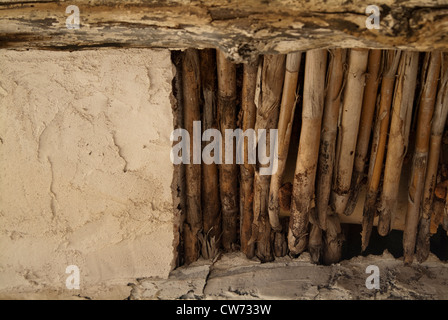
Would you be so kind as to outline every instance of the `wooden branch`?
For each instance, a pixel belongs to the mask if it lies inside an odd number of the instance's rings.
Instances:
[[[274,235],[274,241],[273,248],[275,257],[282,257],[286,255],[288,250],[287,241],[285,232],[275,232]],[[287,224],[286,222],[286,228],[283,230],[287,230]]]
[[[310,231],[308,244],[308,248],[311,258],[311,262],[317,264],[321,263],[322,258],[323,254],[323,234],[322,230],[319,226],[317,215],[314,207],[310,213]]]
[[[431,236],[437,233],[440,225],[443,229],[447,230],[446,229],[446,225],[444,223],[444,215],[445,201],[441,201],[438,199],[434,199],[433,202],[432,206],[432,210],[430,220],[430,225],[429,229],[430,235]],[[417,259],[419,254],[418,250],[418,241],[417,244]]]
[[[326,266],[336,262],[340,261],[341,257],[342,250],[341,249],[344,238],[341,229],[340,223],[339,216],[335,214],[327,216],[327,227],[326,232],[325,230],[326,235],[324,239],[325,241],[323,255],[323,262]]]
[[[442,73],[442,77],[436,104],[437,85],[442,59],[442,55],[438,52],[427,53],[426,64],[430,64],[426,69],[425,80],[420,101],[419,110],[419,120],[417,130],[417,137],[414,164],[418,164],[425,161],[420,167],[414,169],[416,178],[414,178],[411,191],[416,195],[420,192],[423,193],[423,197],[421,207],[421,211],[416,248],[417,258],[419,262],[425,261],[429,255],[430,243],[430,221],[437,175],[442,136],[445,125],[448,112],[448,101],[447,97],[448,91],[448,65],[444,65],[445,69]],[[414,203],[409,203],[408,210],[408,215],[415,215],[419,213],[414,211],[420,209],[417,205],[420,199],[413,199]],[[420,180],[414,181],[419,177],[424,176],[424,172],[419,174],[418,170],[426,169],[426,173],[423,190],[416,188],[415,183],[424,184]],[[407,258],[412,261],[412,256]],[[443,100],[445,100],[445,106],[443,106]],[[430,116],[432,116],[432,127],[431,122]],[[420,168],[426,164],[425,168]]]
[[[239,208],[238,201],[238,167],[235,160],[235,155],[232,163],[225,163],[225,151],[226,147],[225,140],[223,136],[222,147],[222,164],[218,165],[219,173],[220,194],[221,202],[222,226],[222,243],[225,251],[231,251],[236,250],[237,236],[237,224]],[[218,89],[218,97],[217,104],[219,127],[221,133],[225,133],[225,129],[236,129],[236,68],[235,64],[228,60],[222,52],[217,51]],[[232,150],[237,150],[234,146]]]
[[[343,80],[346,51],[342,49],[335,49],[330,51],[330,60],[327,73],[327,87],[325,99],[325,107],[323,115],[323,119],[320,146],[318,167],[316,189],[316,209],[321,229],[326,230],[326,224],[327,210],[329,202],[335,155],[335,148],[337,133],[337,128],[340,111],[340,102]]]
[[[240,166],[241,183],[240,184],[240,200],[241,220],[240,235],[241,251],[249,258],[253,258],[255,254],[255,243],[253,242],[249,243],[252,235],[254,184],[254,165],[248,163],[248,141],[245,141],[244,148],[244,164]],[[245,133],[247,129],[254,129],[256,118],[256,106],[254,101],[255,97],[258,65],[258,60],[253,63],[248,63],[244,64],[242,91],[242,129]]]
[[[401,57],[394,93],[391,121],[385,167],[383,185],[379,209],[378,233],[383,236],[387,235],[390,231],[391,227],[392,216],[396,205],[403,162],[407,151],[409,134],[412,116],[413,102],[415,91],[418,66],[418,52],[404,52]]]
[[[236,0],[176,0],[126,1],[109,0],[99,1],[79,0],[75,3],[80,9],[80,29],[67,29],[66,20],[69,15],[64,12],[69,3],[55,0],[37,1],[13,1],[1,0],[0,5],[0,46],[4,48],[31,48],[69,50],[97,47],[151,47],[177,49],[195,48],[219,48],[238,62],[250,60],[260,54],[287,53],[315,48],[338,47],[395,48],[419,50],[448,49],[448,6],[445,0],[400,1],[378,0],[374,3],[380,10],[380,29],[367,30],[365,8],[373,3],[367,0],[342,2],[338,0],[314,1],[299,3],[287,0],[274,0],[270,1],[248,0],[243,2]]]
[[[257,112],[255,127],[256,133],[260,129],[266,129],[266,152],[270,151],[270,141],[271,129],[277,129],[282,91],[285,74],[285,55],[265,55],[263,59],[261,78],[261,90]],[[272,245],[271,224],[270,226],[268,209],[269,201],[269,188],[271,175],[264,175],[260,174],[260,168],[269,167],[269,163],[265,164],[258,163],[255,173],[254,184],[254,220],[253,224],[254,238],[256,242],[256,256],[263,262],[271,261],[274,259]]]
[[[349,55],[349,66],[347,72],[347,77],[343,96],[342,107],[341,126],[338,135],[338,148],[336,156],[335,171],[332,194],[332,201],[336,214],[350,214],[346,210],[350,193],[353,168],[360,118],[361,114],[367,64],[368,60],[368,50],[362,49],[351,49]]]
[[[285,256],[288,252],[288,244],[286,234],[287,236],[289,221],[289,216],[284,216],[279,219],[281,224],[282,232],[274,232],[274,255],[277,257],[281,257]],[[279,191],[279,206],[282,211],[290,211],[291,198],[292,192],[292,184],[288,182],[282,185]]]
[[[198,234],[202,228],[201,197],[201,164],[193,164],[193,158],[194,144],[193,139],[190,139],[190,164],[185,164],[186,182],[186,221],[184,225],[184,233],[185,263],[189,264],[197,260],[200,251]],[[200,121],[200,74],[199,55],[197,49],[187,49],[184,54],[182,64],[183,104],[184,126],[191,138],[193,135],[193,121]]]
[[[288,246],[291,254],[295,255],[304,251],[307,246],[307,238],[309,217],[314,190],[315,179],[317,167],[319,151],[320,134],[324,102],[325,77],[327,53],[325,49],[309,50],[306,55],[302,116],[302,125],[296,165],[294,177],[292,202],[288,236]]]
[[[221,230],[221,213],[219,195],[218,172],[218,165],[214,163],[210,164],[202,163],[202,199],[203,229],[204,241],[202,244],[202,256],[207,259],[213,259],[220,246]],[[217,128],[216,117],[216,55],[214,49],[205,49],[199,51],[200,59],[201,84],[203,101],[202,120],[202,130],[204,131],[208,129]],[[207,250],[213,242],[213,250]],[[207,143],[203,142],[203,147]]]
[[[336,249],[338,252],[341,247],[337,245],[335,247],[334,242],[338,243],[338,235],[331,232],[325,232],[325,247],[322,243],[322,237],[316,229],[317,222],[320,230],[327,230],[327,224],[339,223],[339,219],[327,219],[327,216],[334,214],[333,211],[328,208],[331,190],[334,163],[336,146],[337,129],[341,103],[341,96],[343,85],[344,67],[346,56],[346,50],[342,49],[334,49],[330,51],[330,59],[327,72],[327,80],[325,102],[322,124],[316,186],[316,222],[312,227],[309,246],[311,255],[314,262],[319,262],[321,253],[325,256],[325,263],[337,262],[331,258],[341,256],[337,253],[327,252]],[[332,226],[328,227],[332,230],[340,230],[340,226]]]
[[[280,210],[279,205],[279,191],[281,186],[287,158],[295,108],[297,95],[297,84],[302,52],[288,54],[286,58],[286,70],[284,79],[284,83],[278,126],[278,147],[277,170],[271,177],[269,201],[269,218],[272,229],[277,232],[281,232],[282,230],[279,218],[279,214]]]
[[[365,251],[368,245],[376,212],[376,204],[380,181],[383,165],[389,126],[390,111],[396,74],[401,55],[401,51],[389,50],[383,52],[382,63],[382,77],[379,107],[377,111],[371,149],[369,164],[367,190],[365,202],[363,210],[362,231],[361,235],[362,239],[362,251]]]
[[[364,171],[366,165],[368,150],[371,134],[372,125],[376,103],[378,87],[380,80],[380,71],[382,51],[380,50],[371,50],[369,53],[368,70],[365,88],[364,90],[363,103],[356,148],[354,163],[354,170],[352,179],[350,195],[345,214],[350,215],[353,211],[357,203],[359,192],[365,176]]]

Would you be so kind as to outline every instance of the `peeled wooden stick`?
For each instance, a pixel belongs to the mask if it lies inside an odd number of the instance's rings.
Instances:
[[[202,202],[203,224],[203,236],[205,241],[202,244],[202,256],[207,259],[212,258],[217,252],[220,246],[221,230],[221,222],[218,177],[218,165],[215,163],[207,164],[202,162]],[[203,100],[202,123],[202,130],[204,131],[208,129],[217,128],[216,117],[216,58],[214,49],[204,49],[199,52],[200,58],[200,63],[201,83]]]
[[[383,185],[379,209],[378,233],[383,236],[387,235],[390,231],[391,227],[392,215],[396,205],[400,181],[402,165],[407,150],[409,133],[412,117],[413,102],[416,84],[418,65],[418,52],[404,52],[401,57],[400,63],[398,69],[398,75],[395,85],[395,89],[392,107],[391,121],[385,167]]]
[[[288,244],[291,254],[295,255],[304,251],[307,246],[307,238],[309,217],[314,191],[315,179],[318,160],[321,125],[324,103],[325,75],[326,67],[327,51],[320,49],[307,51],[306,57],[302,115],[302,123],[297,160],[295,171],[293,187],[293,194],[290,220],[288,236]]]
[[[376,103],[378,87],[380,80],[380,70],[382,51],[380,50],[370,50],[369,55],[367,76],[363,99],[362,110],[357,141],[354,164],[354,170],[352,179],[350,196],[345,213],[347,215],[351,215],[357,203],[360,188],[365,175],[364,170],[366,165],[368,149],[370,140],[372,125]]]
[[[225,163],[225,140],[223,137],[222,146],[222,164],[218,165],[219,171],[220,195],[221,201],[222,223],[222,243],[225,251],[232,251],[236,249],[237,237],[237,224],[239,208],[238,205],[238,167],[235,160],[235,155],[232,163]],[[218,98],[217,103],[218,117],[220,132],[224,135],[226,129],[236,129],[236,68],[235,64],[226,59],[225,54],[218,50],[217,55],[218,85]]]
[[[332,201],[336,214],[344,214],[347,206],[350,192],[353,167],[359,125],[361,113],[365,81],[365,76],[368,59],[368,50],[364,49],[350,49],[349,62],[342,106],[341,128],[338,137],[338,148],[336,157],[335,172],[332,194]]]
[[[279,190],[282,184],[282,180],[287,159],[290,139],[293,122],[297,93],[298,74],[301,60],[301,52],[288,54],[286,58],[286,70],[284,79],[284,83],[278,126],[278,147],[277,170],[271,177],[269,200],[269,218],[272,229],[277,232],[281,232],[282,228],[279,218]]]
[[[382,63],[382,77],[379,106],[377,111],[372,141],[371,151],[368,174],[367,191],[363,212],[362,231],[361,235],[362,241],[362,251],[365,251],[368,245],[373,225],[376,209],[376,204],[380,181],[383,165],[389,126],[390,113],[390,109],[392,101],[395,78],[398,66],[400,60],[401,52],[393,50],[388,50],[383,52]]]
[[[321,229],[325,230],[326,226],[327,210],[329,203],[335,155],[336,146],[337,129],[341,103],[341,93],[343,86],[344,67],[346,51],[342,49],[335,49],[330,51],[330,60],[327,73],[327,89],[325,99],[325,107],[323,115],[319,156],[316,187],[316,209]]]
[[[244,164],[240,166],[240,174],[241,178],[240,191],[240,209],[241,213],[240,230],[240,235],[241,251],[249,258],[253,258],[255,254],[255,243],[249,243],[252,235],[253,211],[253,200],[254,194],[253,190],[254,184],[254,165],[248,163],[248,143],[244,143]],[[256,62],[250,63],[244,65],[242,90],[242,129],[245,133],[247,129],[254,129],[256,118],[256,106],[254,101],[257,81],[258,58]]]
[[[320,261],[322,251],[326,257],[335,257],[335,253],[329,253],[326,251],[339,250],[340,246],[331,244],[337,240],[337,234],[329,233],[325,233],[326,241],[327,245],[322,248],[322,230],[327,230],[327,224],[339,223],[339,219],[327,219],[327,216],[332,215],[332,211],[328,209],[331,190],[336,144],[337,131],[341,102],[341,94],[343,86],[344,66],[345,62],[346,50],[340,49],[329,50],[330,54],[330,59],[327,72],[327,80],[324,111],[323,115],[316,184],[316,212],[315,223],[312,223],[309,247],[312,261],[316,263]],[[333,259],[330,258],[325,261],[331,263]],[[330,229],[338,229],[334,228],[330,225]]]
[[[430,243],[430,222],[434,192],[436,186],[437,170],[439,159],[442,135],[446,120],[448,109],[448,98],[445,96],[445,109],[442,104],[443,90],[447,90],[448,72],[444,72],[440,87],[439,93],[440,99],[435,107],[437,87],[441,64],[442,56],[440,52],[426,53],[425,60],[424,75],[422,92],[419,103],[419,108],[415,151],[413,165],[413,172],[408,203],[407,215],[419,215],[419,209],[421,209],[421,215],[420,219],[416,246],[417,260],[421,262],[425,261],[429,255]],[[412,262],[412,256],[414,252],[412,248],[412,243],[409,242],[408,253],[405,257],[405,262]],[[423,198],[420,206],[420,198],[416,198],[423,193]]]
[[[258,106],[255,127],[256,133],[260,129],[266,129],[266,153],[270,148],[270,141],[271,129],[276,129],[278,124],[279,113],[282,90],[285,73],[285,55],[264,55],[261,77],[261,93]],[[256,256],[263,262],[271,261],[274,259],[272,247],[272,243],[271,226],[269,220],[268,206],[269,202],[269,195],[270,175],[264,175],[260,174],[260,168],[269,167],[269,164],[263,164],[259,163],[255,171],[254,186],[254,224],[253,228],[256,245]]]
[[[186,182],[186,220],[184,224],[184,239],[185,261],[187,265],[197,260],[200,251],[198,234],[202,228],[201,199],[201,164],[193,164],[194,142],[190,138],[190,164],[185,164]],[[183,105],[184,126],[191,138],[193,135],[193,121],[200,121],[200,68],[198,51],[194,49],[187,49],[184,53],[182,63]]]

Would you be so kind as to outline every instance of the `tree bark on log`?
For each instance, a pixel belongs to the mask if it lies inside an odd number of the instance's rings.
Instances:
[[[222,146],[222,164],[218,165],[221,204],[222,224],[222,243],[225,251],[232,251],[237,249],[237,224],[239,208],[238,201],[238,167],[235,160],[235,152],[232,163],[225,163],[225,157],[226,143],[223,137]],[[234,130],[236,127],[237,114],[236,105],[236,68],[235,64],[228,60],[221,51],[217,51],[218,96],[217,104],[219,128],[221,133],[224,134],[226,129],[230,129]],[[226,147],[236,150],[234,141],[232,141],[233,146]]]
[[[368,59],[368,50],[364,49],[350,49],[346,82],[343,95],[341,125],[338,135],[337,149],[332,195],[332,203],[337,214],[347,214],[346,210],[350,193],[354,160],[363,99],[365,81],[365,77]]]
[[[248,0],[243,2],[236,0],[211,0],[207,1],[191,0],[122,1],[112,0],[93,1],[77,0],[76,4],[80,10],[80,30],[70,30],[65,26],[68,15],[62,2],[54,0],[30,0],[24,1],[2,0],[0,20],[0,47],[21,49],[34,48],[57,50],[75,50],[102,47],[183,49],[188,48],[219,48],[238,62],[247,61],[260,54],[286,53],[317,48],[344,47],[362,47],[390,49],[396,48],[426,51],[448,48],[448,6],[445,0],[393,0],[376,0],[374,4],[381,9],[381,29],[371,31],[366,28],[366,6],[373,4],[368,0],[362,0],[354,2],[335,0],[301,2],[299,6],[291,0],[274,0],[270,1]]]
[[[401,55],[401,51],[390,50],[383,51],[382,64],[382,77],[379,106],[377,110],[369,163],[367,190],[365,202],[363,210],[362,231],[361,235],[362,241],[362,251],[365,251],[368,245],[373,225],[374,218],[376,214],[376,205],[381,176],[383,167],[386,144],[388,134],[390,115],[390,110],[393,96],[393,92],[396,74]]]
[[[316,219],[320,230],[327,230],[327,224],[339,224],[336,226],[329,226],[330,230],[340,230],[338,217],[327,219],[327,216],[335,214],[329,206],[335,157],[338,122],[340,113],[341,97],[343,87],[344,69],[346,54],[346,50],[342,49],[334,49],[329,51],[330,60],[328,65],[326,90],[324,111],[323,116],[319,154],[316,187]],[[316,263],[320,261],[322,251],[325,258],[325,263],[329,263],[336,262],[330,257],[337,257],[341,255],[334,252],[327,252],[332,250],[340,251],[339,239],[337,233],[325,232],[326,244],[322,248],[322,235],[320,235],[318,230],[312,230],[310,234],[310,251],[313,251],[312,257],[312,261]],[[316,228],[313,223],[312,228]]]
[[[248,159],[248,140],[244,145],[244,164],[240,166],[241,183],[240,186],[240,202],[241,218],[240,235],[241,251],[250,259],[254,257],[255,253],[255,243],[250,241],[252,234],[253,212],[254,186],[254,164],[249,164]],[[249,129],[254,129],[256,120],[256,113],[255,96],[257,80],[258,63],[258,59],[253,63],[248,63],[244,65],[242,91],[242,129],[245,133]]]
[[[201,164],[193,164],[193,155],[198,147],[200,152],[201,146],[194,146],[194,139],[190,139],[190,164],[185,164],[186,184],[186,220],[184,224],[184,239],[185,261],[187,265],[197,260],[200,252],[199,241],[199,233],[202,229],[201,196]],[[200,69],[199,54],[196,49],[189,49],[184,52],[182,63],[183,105],[184,126],[191,138],[193,135],[193,121],[200,121]]]
[[[295,109],[297,98],[297,84],[302,52],[288,54],[286,58],[286,69],[283,88],[278,125],[278,146],[277,171],[271,176],[269,202],[269,218],[272,229],[276,232],[282,232],[282,227],[279,218],[279,214],[280,210],[279,205],[279,191],[281,186],[287,158]]]
[[[318,160],[320,140],[320,134],[324,104],[326,64],[327,56],[326,50],[319,49],[308,51],[306,55],[304,89],[303,94],[302,125],[296,165],[294,177],[292,202],[288,236],[288,246],[291,254],[295,255],[299,254],[305,250],[307,246],[307,241],[309,218],[315,186],[315,180]]]
[[[215,255],[220,247],[221,229],[221,223],[218,175],[218,165],[215,163],[207,164],[202,162],[202,204],[203,226],[203,237],[205,241],[202,242],[202,256],[207,259],[213,259]],[[217,129],[216,116],[216,55],[214,49],[205,49],[199,51],[200,59],[200,65],[201,83],[203,103],[202,118],[202,130]],[[203,147],[205,146],[205,142],[203,142]]]
[[[256,121],[255,126],[255,131],[259,134],[259,129],[266,129],[266,143],[265,147],[267,157],[270,149],[270,138],[272,129],[277,129],[280,107],[280,103],[285,73],[285,55],[265,55],[263,58],[263,64],[261,70],[261,92],[258,100]],[[270,225],[268,208],[269,202],[269,188],[271,175],[264,175],[260,174],[260,169],[269,167],[270,164],[257,163],[254,181],[254,223],[253,221],[254,240],[256,243],[255,255],[263,262],[272,261],[274,258],[272,245],[274,236]],[[257,143],[259,150],[261,145]]]
[[[391,121],[385,167],[383,185],[379,209],[378,233],[383,236],[387,235],[390,231],[393,212],[396,205],[403,163],[406,154],[412,117],[413,102],[415,93],[418,64],[418,52],[404,52],[401,57],[394,93]]]
[[[419,107],[419,120],[417,130],[417,137],[414,164],[418,164],[423,162],[422,166],[418,167],[413,170],[414,174],[410,190],[416,196],[420,193],[424,194],[420,206],[419,199],[409,199],[407,214],[420,215],[416,247],[417,261],[422,262],[428,258],[430,247],[430,221],[438,168],[442,134],[444,129],[448,110],[448,104],[443,108],[440,101],[435,105],[439,75],[441,69],[442,55],[439,51],[426,54],[424,81]],[[448,79],[448,69],[441,74],[443,78],[440,85],[439,95],[443,97],[443,90],[446,90]],[[412,256],[409,256],[407,262],[412,262]],[[420,184],[425,186],[420,190]]]
[[[346,211],[346,215],[351,215],[357,204],[359,192],[364,180],[365,175],[364,173],[368,155],[368,150],[372,129],[372,125],[375,109],[377,97],[378,87],[380,81],[381,73],[380,69],[381,63],[382,50],[370,50],[369,55],[368,66],[362,106],[362,110],[357,141],[354,163],[354,169],[351,186],[352,185]]]

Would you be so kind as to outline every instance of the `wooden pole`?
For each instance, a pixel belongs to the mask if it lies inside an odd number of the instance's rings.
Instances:
[[[257,111],[255,127],[257,134],[260,129],[266,129],[266,153],[270,148],[270,141],[271,129],[277,129],[280,107],[280,101],[282,93],[283,82],[285,75],[285,55],[264,55],[261,77],[261,89]],[[273,236],[269,219],[268,207],[269,203],[269,188],[271,175],[264,175],[260,174],[260,168],[269,167],[269,163],[265,164],[258,163],[255,173],[254,184],[254,233],[256,244],[256,256],[263,262],[271,261],[274,259],[272,246]]]
[[[215,163],[210,164],[202,163],[202,202],[203,224],[203,239],[201,249],[202,256],[207,259],[213,259],[220,247],[221,229],[221,223],[218,175],[218,165]],[[203,100],[202,123],[202,130],[213,129],[217,129],[216,114],[216,55],[214,49],[206,49],[199,51],[202,95]],[[204,148],[205,142],[202,143]]]
[[[224,137],[223,136],[222,147],[222,164],[218,165],[219,173],[220,192],[222,219],[222,243],[225,251],[232,251],[237,249],[237,224],[239,208],[238,205],[238,167],[235,160],[235,152],[232,163],[225,163],[225,152],[226,146]],[[236,66],[226,58],[223,52],[217,51],[217,58],[218,82],[218,96],[217,105],[219,126],[221,134],[224,135],[226,129],[234,130],[236,127]],[[234,143],[233,150],[237,150],[236,149]]]
[[[390,109],[392,101],[395,78],[401,55],[400,51],[391,50],[383,51],[382,64],[382,78],[379,105],[376,116],[369,163],[368,177],[366,198],[363,211],[362,231],[361,235],[362,241],[362,251],[365,251],[368,245],[373,225],[374,218],[376,213],[376,204],[380,181],[383,165],[389,126],[390,113]]]
[[[350,216],[357,205],[359,192],[365,176],[364,172],[367,160],[368,149],[372,130],[372,125],[377,97],[378,87],[381,75],[380,69],[381,63],[382,50],[370,50],[369,55],[367,76],[363,99],[362,110],[357,141],[354,163],[354,170],[352,179],[350,195],[345,214]]]
[[[296,102],[297,94],[297,84],[302,52],[288,54],[286,58],[286,70],[284,78],[284,84],[281,102],[280,112],[278,126],[278,146],[277,171],[273,174],[271,178],[269,200],[269,218],[272,229],[277,232],[281,232],[282,230],[281,224],[279,218],[279,191],[281,186],[287,158]]]
[[[405,262],[411,263],[414,251],[412,247],[416,245],[417,260],[421,262],[425,261],[429,255],[430,243],[430,222],[434,192],[436,186],[437,170],[440,152],[441,140],[446,120],[446,110],[444,115],[442,106],[438,104],[436,113],[433,116],[437,91],[437,87],[441,65],[442,55],[440,52],[426,53],[425,59],[422,94],[419,103],[417,134],[413,165],[413,173],[409,193],[407,215],[412,216],[420,216],[418,229],[417,244],[409,242],[405,252]],[[446,79],[442,79],[440,89],[443,90],[446,85]],[[424,195],[420,206],[421,197],[417,197],[422,194]],[[406,228],[405,231],[412,232],[411,228]],[[412,241],[413,237],[406,236]],[[443,91],[440,91],[440,95],[443,96]],[[415,232],[417,232],[417,226],[415,226]]]
[[[185,164],[186,182],[186,220],[184,224],[184,239],[185,261],[187,265],[197,260],[200,252],[198,235],[202,227],[201,200],[201,164],[193,164],[194,140],[190,138],[190,164]],[[199,55],[197,49],[187,49],[184,53],[182,63],[183,104],[184,127],[193,138],[193,121],[200,121],[200,72]]]
[[[316,264],[320,264],[322,260],[324,248],[323,247],[323,232],[319,225],[319,223],[315,207],[311,209],[309,217],[310,226],[310,230],[308,244],[308,249],[311,258],[311,262]]]
[[[341,258],[342,250],[341,250],[344,239],[342,232],[339,218],[337,214],[332,214],[327,217],[327,228],[325,232],[325,241],[323,253],[323,264],[328,265],[339,262]]]
[[[296,255],[304,251],[307,246],[307,238],[309,217],[314,191],[315,179],[317,167],[319,151],[320,134],[324,102],[324,97],[327,51],[320,49],[308,51],[306,55],[302,116],[302,125],[293,186],[293,194],[288,236],[288,246],[291,254]]]
[[[273,248],[275,257],[282,257],[286,255],[287,253],[288,248],[286,236],[286,233],[282,232],[275,232],[274,235],[274,241]],[[287,223],[285,223],[285,227],[286,226],[284,230],[287,230]]]
[[[418,52],[404,52],[401,57],[395,88],[391,118],[391,125],[389,133],[388,147],[387,151],[383,185],[379,209],[378,233],[383,236],[387,235],[390,231],[393,212],[397,201],[402,165],[407,150],[409,133],[412,117],[413,102],[415,91],[418,66]]]
[[[255,254],[255,243],[249,243],[252,235],[254,184],[254,165],[248,163],[248,141],[245,141],[244,148],[244,164],[240,166],[241,183],[240,184],[240,202],[241,218],[240,235],[241,251],[249,258],[253,258]],[[242,91],[242,129],[245,133],[249,129],[254,129],[256,118],[256,106],[254,101],[255,97],[259,59],[255,61],[256,62],[244,64]]]
[[[368,50],[364,49],[351,49],[349,55],[349,63],[346,82],[343,95],[342,108],[341,127],[338,136],[338,148],[336,158],[332,195],[332,201],[336,214],[346,214],[346,209],[348,202],[351,185],[353,166],[357,140],[358,131],[361,113],[365,81],[365,76],[368,59]]]
[[[342,49],[334,49],[329,51],[329,57],[330,59],[327,72],[327,80],[324,111],[323,115],[318,165],[316,187],[316,215],[315,219],[316,223],[312,223],[312,229],[310,233],[310,240],[309,249],[313,263],[318,263],[321,259],[322,252],[326,258],[325,262],[334,261],[329,257],[341,256],[337,254],[327,252],[335,249],[339,251],[340,246],[332,244],[337,240],[338,235],[330,232],[325,232],[325,246],[322,245],[322,232],[318,230],[327,230],[327,224],[335,223],[339,224],[339,219],[327,219],[327,216],[335,214],[329,207],[329,202],[331,190],[336,146],[337,131],[341,102],[341,96],[343,85],[344,67],[346,55],[346,50]],[[330,226],[330,230],[337,230],[339,226]]]
[[[447,226],[445,223],[444,218],[445,212],[444,213],[445,205],[445,201],[441,201],[440,199],[436,199],[436,196],[433,200],[431,211],[429,233],[430,231],[430,236],[436,234],[438,231],[439,225],[441,225],[443,229],[447,230]],[[418,234],[417,239],[417,258],[418,260],[419,250],[419,235]]]
[[[316,208],[320,226],[324,231],[326,228],[327,209],[329,204],[335,155],[338,123],[341,103],[341,95],[343,86],[344,66],[345,62],[346,50],[340,49],[334,49],[330,51],[330,60],[327,73],[327,89],[325,99],[325,107],[323,117],[317,176],[316,191]]]

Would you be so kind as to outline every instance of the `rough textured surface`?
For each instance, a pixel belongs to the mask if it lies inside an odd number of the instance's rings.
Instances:
[[[173,271],[168,279],[152,278],[145,278],[137,280],[135,284],[131,284],[132,290],[130,298],[134,300],[158,300],[193,299],[201,299],[204,295],[204,288],[207,281],[207,277],[210,271],[211,261],[202,259],[201,259],[191,264],[187,267],[181,267]]]
[[[261,53],[281,53],[325,47],[368,47],[425,50],[448,49],[448,6],[446,0],[377,0],[373,3],[369,0],[352,1],[340,0],[316,0],[308,1],[276,0],[263,1],[259,0],[153,0],[149,1],[129,0],[124,1],[110,0],[101,1],[81,0],[75,1],[80,11],[80,30],[70,30],[66,28],[66,20],[69,15],[64,12],[69,3],[55,0],[40,0],[22,1],[0,0],[0,47],[22,48],[61,49],[73,50],[91,47],[130,47],[199,48],[210,47],[219,48],[236,61],[248,60]],[[373,4],[379,7],[380,13],[380,29],[369,30],[366,26],[366,7]]]
[[[173,228],[176,222],[171,186],[174,168],[170,160],[171,143],[169,139],[173,126],[173,117],[170,100],[173,71],[169,50],[130,49],[74,52],[16,51],[0,50],[0,297],[27,297],[26,292],[42,293],[39,297],[52,296],[127,297],[131,288],[121,287],[137,277],[150,276],[167,277],[173,267],[175,239]],[[71,264],[78,265],[81,273],[81,290],[67,290],[65,268]]]
[[[382,256],[357,257],[331,266],[317,266],[311,263],[308,253],[304,253],[297,259],[292,259],[288,257],[280,258],[273,262],[262,264],[255,260],[248,260],[240,253],[226,254],[213,264],[207,261],[201,260],[188,267],[181,267],[171,274],[168,280],[152,279],[140,279],[137,284],[132,285],[131,299],[297,299],[301,300],[342,299],[346,300],[355,299],[448,299],[448,293],[446,289],[448,284],[448,264],[440,262],[437,258],[431,255],[427,262],[404,267],[402,260],[395,259],[386,251]],[[367,289],[365,283],[368,276],[365,269],[370,265],[378,266],[380,273],[380,289]],[[180,281],[183,285],[177,285]]]

